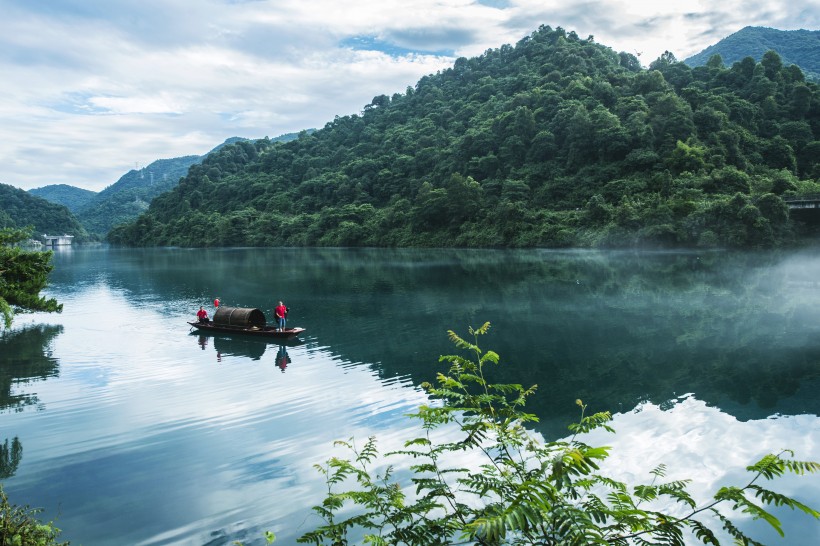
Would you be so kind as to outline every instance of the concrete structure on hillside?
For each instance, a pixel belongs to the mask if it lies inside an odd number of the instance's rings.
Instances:
[[[43,233],[44,244],[47,246],[56,246],[71,245],[74,236],[65,234],[56,236],[50,236]]]

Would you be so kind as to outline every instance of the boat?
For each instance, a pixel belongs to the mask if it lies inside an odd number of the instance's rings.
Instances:
[[[267,325],[264,313],[256,308],[245,308],[220,306],[215,313],[213,319],[207,322],[190,321],[186,322],[192,327],[202,332],[226,334],[238,334],[263,338],[270,338],[284,340],[293,339],[307,329],[300,327],[293,327],[280,330],[276,327]]]
[[[270,326],[266,326],[262,328],[253,327],[247,328],[232,326],[225,326],[214,324],[211,320],[207,323],[202,323],[194,321],[189,321],[188,324],[202,332],[217,333],[240,334],[261,337],[285,339],[291,339],[298,336],[307,329],[301,327],[287,328],[281,331],[274,327]]]

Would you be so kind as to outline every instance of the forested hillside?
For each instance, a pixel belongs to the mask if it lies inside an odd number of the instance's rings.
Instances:
[[[157,160],[142,168],[129,171],[113,184],[105,188],[78,211],[78,218],[86,230],[98,237],[103,238],[113,226],[133,220],[146,210],[155,197],[174,188],[192,165],[200,163],[207,155],[217,152],[225,146],[246,140],[241,137],[231,137],[205,154]],[[287,142],[295,139],[298,135],[290,133],[271,139],[276,142]]]
[[[64,184],[55,184],[29,190],[29,193],[54,203],[66,206],[71,212],[75,214],[91,201],[97,194],[92,191]]]
[[[88,239],[88,234],[67,208],[30,194],[24,190],[5,184],[0,184],[0,228],[10,227],[17,228],[33,227],[35,238],[43,234],[56,235],[70,234],[74,236],[76,241],[81,242]]]
[[[124,175],[116,182],[97,194],[77,212],[78,219],[89,232],[103,238],[113,226],[133,220],[148,208],[149,204],[154,197],[173,188],[188,171],[190,166],[201,161],[202,156],[191,155],[177,158],[156,160],[144,168],[130,171]]]
[[[768,52],[759,63],[748,57],[728,68],[717,58],[693,70],[667,53],[644,70],[631,54],[621,53],[558,28],[542,27],[515,46],[505,45],[472,59],[459,58],[451,69],[425,77],[402,93],[376,96],[360,115],[337,117],[322,129],[288,143],[238,142],[194,165],[173,191],[158,197],[136,222],[111,231],[109,240],[120,244],[201,246],[246,245],[561,247],[572,246],[772,246],[792,239],[795,229],[781,195],[793,192],[820,192],[820,90],[795,66],[784,66],[778,54]]]
[[[705,65],[713,55],[718,54],[728,66],[748,56],[760,61],[767,51],[776,51],[785,65],[795,64],[800,67],[807,79],[820,82],[820,30],[798,30],[786,31],[763,27],[746,27],[700,52],[684,60],[687,65],[693,67]]]

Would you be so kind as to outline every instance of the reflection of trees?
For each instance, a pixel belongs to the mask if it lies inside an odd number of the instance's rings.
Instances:
[[[353,361],[378,362],[380,373],[389,376],[409,373],[418,381],[430,379],[436,370],[435,355],[452,352],[445,337],[446,329],[466,330],[466,325],[491,320],[495,334],[484,341],[508,363],[500,380],[540,385],[532,409],[542,416],[554,416],[567,423],[575,415],[574,399],[581,397],[597,409],[626,410],[642,399],[662,403],[686,393],[727,409],[741,419],[761,418],[781,410],[782,400],[789,399],[789,410],[819,413],[820,400],[797,389],[820,376],[820,345],[817,341],[813,305],[794,284],[804,276],[798,264],[781,264],[775,255],[579,253],[480,251],[314,251],[310,258],[292,266],[307,290],[299,293],[310,331],[321,331],[321,341]]]
[[[589,294],[576,303],[579,298],[556,293],[553,302],[562,305],[561,311],[540,321],[544,338],[538,350],[541,359],[515,359],[520,377],[536,377],[549,396],[540,398],[548,407],[556,400],[568,406],[575,395],[586,399],[597,406],[613,409],[628,408],[639,398],[661,403],[690,391],[701,399],[727,409],[741,419],[765,417],[779,411],[782,399],[795,397],[800,386],[820,376],[820,351],[813,322],[805,319],[812,306],[801,294],[786,289],[792,271],[761,260],[759,255],[734,256],[706,255],[614,260],[608,264],[578,271],[580,285],[589,285]],[[817,413],[820,405],[815,396],[805,393],[789,409]],[[521,350],[509,346],[511,354],[520,355]],[[534,369],[541,364],[549,373]],[[506,348],[495,347],[504,355]]]
[[[49,346],[53,339],[63,331],[62,325],[35,325],[16,330],[4,330],[0,336],[0,411],[7,409],[19,411],[38,402],[36,394],[24,393],[12,394],[12,386],[22,385],[58,375],[58,360],[52,357]]]
[[[22,458],[22,445],[18,437],[14,437],[10,446],[7,438],[3,444],[0,444],[0,479],[5,479],[14,475]]]
[[[372,249],[131,249],[106,255],[114,284],[129,291],[150,293],[161,302],[188,301],[220,294],[226,304],[259,307],[267,314],[280,297],[291,309],[290,325],[308,327],[307,334],[349,362],[370,362],[385,377],[410,374],[416,382],[430,380],[438,369],[437,356],[453,350],[446,337],[447,328],[463,333],[467,326],[492,321],[493,331],[484,342],[507,362],[499,381],[540,385],[531,407],[541,417],[569,423],[575,416],[574,400],[581,396],[593,409],[628,410],[640,399],[661,403],[688,392],[743,419],[764,417],[774,413],[820,413],[820,402],[805,386],[820,379],[820,343],[816,325],[820,290],[817,284],[820,259],[786,260],[776,254],[580,252],[479,250]],[[271,275],[276,292],[259,294]],[[82,268],[95,276],[98,258]],[[233,353],[249,355],[247,350],[232,348]]]

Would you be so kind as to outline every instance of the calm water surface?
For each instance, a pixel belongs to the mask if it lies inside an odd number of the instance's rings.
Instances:
[[[820,460],[820,262],[816,254],[627,253],[518,251],[289,249],[239,249],[221,250],[72,248],[57,252],[49,293],[65,304],[62,315],[22,315],[0,339],[0,448],[7,440],[9,455],[0,461],[0,480],[14,503],[43,507],[74,545],[194,545],[261,544],[264,529],[277,533],[277,544],[289,544],[318,523],[308,508],[322,499],[324,486],[313,465],[328,458],[334,440],[376,435],[382,447],[398,446],[411,424],[405,416],[426,398],[417,386],[439,371],[438,355],[453,353],[445,332],[492,322],[492,332],[481,342],[503,356],[495,379],[540,386],[529,408],[542,418],[537,430],[548,438],[564,437],[567,424],[577,417],[574,400],[581,397],[594,410],[613,410],[618,434],[593,439],[614,447],[611,469],[618,478],[646,480],[646,468],[666,462],[670,479],[692,477],[694,492],[708,492],[725,483],[741,483],[743,468],[765,453],[790,447],[798,458]],[[308,328],[300,341],[284,345],[249,339],[202,336],[188,330],[199,304],[211,310],[215,295],[226,305],[260,307],[268,316],[280,298],[291,308],[289,324]],[[795,545],[820,543],[818,522],[783,512],[788,538],[772,543]],[[820,506],[820,482],[812,477],[786,481],[781,488]]]

